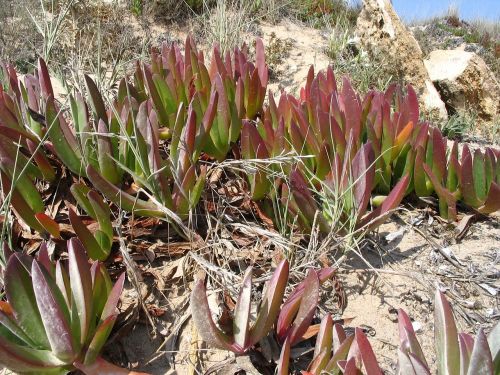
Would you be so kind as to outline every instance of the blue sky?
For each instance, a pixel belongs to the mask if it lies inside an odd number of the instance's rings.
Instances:
[[[419,20],[417,19],[427,18],[445,13],[449,6],[453,5],[457,7],[461,18],[467,20],[481,18],[493,21],[500,21],[500,0],[392,0],[393,5],[400,17],[406,21]]]

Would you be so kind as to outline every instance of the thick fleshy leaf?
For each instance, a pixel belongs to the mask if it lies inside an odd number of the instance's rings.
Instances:
[[[212,314],[209,307],[205,287],[203,280],[198,280],[195,285],[191,293],[191,303],[190,303],[193,321],[202,339],[210,346],[225,350],[232,350],[232,340],[219,329],[215,324],[212,318]]]
[[[344,340],[340,346],[336,348],[332,357],[327,365],[324,370],[325,372],[335,374],[340,374],[340,368],[338,362],[346,359],[348,355],[355,336],[351,335]]]
[[[108,297],[103,309],[100,319],[102,321],[104,321],[110,317],[117,314],[117,306],[123,289],[125,278],[125,273],[122,273],[118,279],[109,293]]]
[[[14,312],[15,320],[22,329],[35,343],[38,349],[50,349],[50,346],[36,301],[31,278],[31,263],[32,259],[16,252],[8,261],[4,276],[5,291],[9,302]]]
[[[4,366],[13,371],[24,373],[41,374],[60,374],[68,372],[69,368],[65,371],[61,368],[66,364],[56,357],[51,351],[45,350],[40,350],[13,344],[6,340],[0,336],[0,362]]]
[[[500,373],[500,323],[497,323],[488,336],[488,343],[492,356],[494,368],[494,373],[496,374]]]
[[[404,310],[398,308],[398,323],[399,333],[400,347],[403,351],[411,353],[419,359],[423,364],[427,365],[424,354],[414,332],[413,326],[409,317]]]
[[[87,90],[92,108],[96,116],[96,122],[102,121],[106,124],[108,124],[108,118],[107,118],[105,105],[101,95],[95,83],[90,76],[85,74],[84,77]]]
[[[92,304],[92,283],[89,264],[83,247],[80,241],[76,238],[73,238],[68,241],[69,264],[68,268],[69,272],[71,289],[73,297],[74,308],[76,308],[80,324],[80,343],[83,344],[85,343],[89,327],[93,307]]]
[[[351,352],[354,357],[358,359],[362,365],[366,375],[382,375],[382,372],[379,366],[372,348],[366,336],[360,328],[355,328],[355,341],[351,347],[351,351],[348,357],[351,357]]]
[[[88,200],[95,214],[95,218],[98,222],[101,230],[112,240],[113,236],[113,229],[111,219],[111,212],[109,206],[105,203],[100,195],[96,191],[90,190],[87,195]]]
[[[87,195],[91,190],[89,187],[82,183],[75,183],[71,185],[70,190],[73,196],[76,200],[79,205],[85,210],[85,212],[95,220],[97,220],[94,210],[87,197]]]
[[[89,345],[85,355],[84,364],[89,365],[93,364],[101,351],[108,338],[110,334],[117,317],[117,315],[110,315],[107,319],[100,323],[95,332]]]
[[[470,361],[470,357],[472,353],[474,345],[474,338],[470,335],[461,332],[458,336],[459,341],[460,357],[460,375],[467,375],[468,370]]]
[[[69,311],[61,292],[54,281],[47,272],[37,261],[33,261],[32,266],[32,277],[35,297],[45,330],[53,353],[60,359],[65,361],[72,360],[76,355],[70,328],[70,316]]]
[[[326,353],[327,352],[329,356],[332,350],[333,332],[333,321],[331,315],[327,314],[322,320],[318,334],[316,339],[316,343],[314,353],[314,357],[318,356],[322,350],[326,349]]]
[[[382,204],[370,213],[366,215],[361,220],[358,226],[361,227],[367,225],[368,228],[373,229],[384,221],[388,215],[390,215],[391,211],[397,207],[403,198],[409,185],[410,179],[408,175],[406,175],[396,184],[390,193],[385,199]]]
[[[108,257],[109,253],[109,249],[102,248],[100,244],[94,236],[76,213],[71,209],[73,208],[68,207],[70,221],[73,228],[78,237],[82,242],[90,258],[97,260],[104,260]]]
[[[289,272],[289,262],[285,259],[276,268],[271,278],[267,283],[263,299],[260,304],[256,320],[250,331],[249,346],[256,344],[261,339],[271,330],[278,316],[288,280]]]
[[[49,138],[58,156],[65,165],[67,167],[74,173],[78,175],[84,174],[85,170],[83,165],[79,148],[76,139],[66,123],[62,115],[57,108],[53,96],[48,96],[46,103],[46,113],[47,131],[49,135]]]
[[[250,312],[251,302],[252,273],[252,269],[250,266],[245,273],[242,286],[239,294],[234,313],[233,330],[235,345],[238,345],[242,351],[245,351],[248,337],[249,329]]]
[[[435,341],[437,357],[438,374],[451,375],[460,375],[460,353],[458,343],[458,337],[457,330],[451,308],[443,293],[438,290],[437,289],[435,297],[435,309],[434,313],[435,329]]]
[[[38,213],[34,215],[37,220],[52,237],[56,238],[60,238],[60,231],[59,224],[47,215],[43,213]]]
[[[477,334],[474,342],[474,346],[471,354],[470,359],[467,375],[490,375],[494,373],[492,357],[488,343],[487,338],[482,329],[480,328]]]
[[[277,375],[288,375],[289,373],[290,348],[290,343],[288,338],[287,338],[284,343],[281,351],[279,360],[277,366]]]
[[[290,339],[290,343],[292,346],[300,340],[303,334],[309,326],[316,310],[319,299],[319,280],[317,274],[314,270],[310,270],[304,281],[304,292],[300,302],[300,306],[289,332],[287,335]]]

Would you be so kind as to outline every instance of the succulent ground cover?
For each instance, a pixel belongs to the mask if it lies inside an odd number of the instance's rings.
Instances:
[[[192,247],[210,249],[210,240],[224,235],[218,225],[228,219],[235,225],[251,216],[275,236],[275,270],[258,299],[252,290],[252,268],[247,266],[233,312],[228,309],[224,327],[213,321],[203,278],[195,282],[191,295],[192,317],[201,338],[210,346],[242,354],[259,351],[265,341],[280,351],[279,359],[269,358],[269,367],[284,373],[301,369],[309,372],[382,373],[364,331],[358,328],[350,335],[326,313],[320,325],[314,324],[322,282],[339,283],[332,262],[320,270],[310,269],[294,288],[287,288],[291,268],[301,264],[282,239],[300,235],[297,246],[308,249],[320,240],[352,244],[383,223],[404,200],[436,201],[434,208],[444,222],[455,223],[461,210],[483,216],[500,210],[500,150],[492,148],[475,149],[447,141],[438,128],[420,118],[417,96],[411,86],[390,85],[384,92],[372,90],[361,98],[346,78],[338,82],[331,68],[316,74],[312,67],[298,96],[268,93],[268,70],[263,42],[256,40],[252,59],[248,45],[223,54],[216,45],[208,59],[189,36],[183,47],[172,43],[152,52],[148,62],[138,62],[134,73],[121,79],[112,98],[102,94],[91,76],[84,76],[85,90],[62,98],[55,98],[48,67],[41,58],[34,73],[20,77],[11,65],[2,65],[0,96],[0,170],[2,189],[5,300],[2,310],[2,364],[25,374],[47,368],[48,373],[62,373],[78,368],[89,373],[104,373],[107,364],[98,356],[117,317],[116,308],[125,276],[118,277],[113,290],[104,265],[128,270],[130,282],[139,295],[138,305],[149,320],[151,313],[141,297],[137,265],[127,249],[126,237],[135,237],[135,231],[155,237],[154,231]],[[453,316],[443,293],[436,292],[436,343],[440,373],[491,374],[498,365],[498,328],[491,331],[489,341],[481,330],[474,339],[468,334],[457,334]],[[398,355],[401,374],[424,374],[430,371],[406,314],[399,312],[401,339]],[[304,367],[289,358],[292,348],[303,341],[316,339],[312,362]],[[205,251],[203,258],[193,254],[192,259],[209,269],[215,255]],[[230,196],[232,188],[236,188],[242,203],[236,207]],[[31,306],[33,319],[28,319],[18,302]],[[36,329],[41,341],[34,343],[30,329]],[[213,187],[224,182],[224,197]],[[24,249],[11,255],[7,247]],[[27,254],[38,252],[36,261]],[[18,286],[23,293],[9,292]],[[342,299],[341,287],[334,292]],[[18,353],[14,360],[8,353]]]

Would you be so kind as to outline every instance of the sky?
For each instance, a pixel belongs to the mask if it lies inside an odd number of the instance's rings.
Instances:
[[[500,21],[500,0],[392,0],[393,6],[400,17],[407,21],[423,19],[438,15],[445,13],[449,6],[452,5],[457,7],[461,18],[465,20],[471,20],[481,18],[493,21]]]

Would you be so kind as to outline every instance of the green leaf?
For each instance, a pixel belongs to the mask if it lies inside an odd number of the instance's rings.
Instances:
[[[81,242],[76,238],[71,238],[68,242],[69,264],[68,268],[69,272],[71,289],[73,297],[73,302],[77,311],[80,324],[80,342],[83,346],[85,344],[90,324],[91,315],[93,307],[92,294],[92,283],[89,264]]]
[[[458,337],[457,330],[451,308],[443,293],[438,290],[437,289],[435,297],[435,309],[434,313],[435,329],[435,341],[437,357],[437,366],[439,374],[448,375],[460,375],[460,355],[458,343]]]
[[[32,273],[34,292],[37,304],[52,352],[60,359],[71,363],[77,354],[70,328],[70,316],[68,308],[62,295],[54,280],[50,276],[46,270],[35,260],[32,263]]]
[[[243,282],[235,308],[233,324],[234,344],[239,346],[242,352],[247,349],[247,339],[248,341],[250,315],[252,284],[252,269],[250,266],[246,271],[243,280]]]
[[[8,300],[14,312],[15,319],[19,326],[31,339],[36,345],[36,349],[49,349],[50,345],[45,330],[35,297],[30,273],[32,258],[15,252],[8,261],[4,276],[5,290]]]

